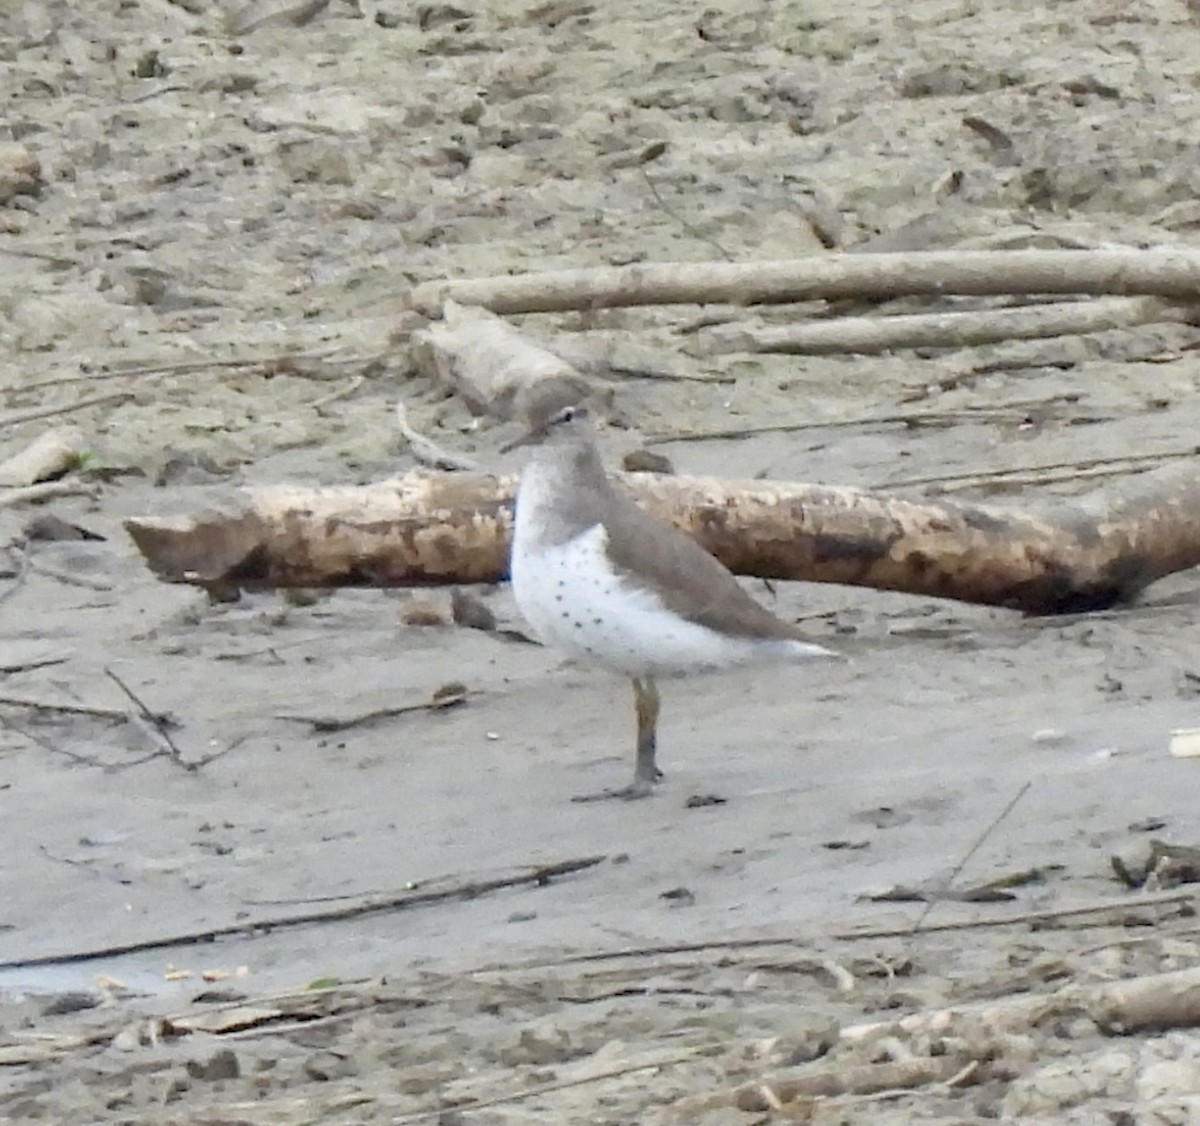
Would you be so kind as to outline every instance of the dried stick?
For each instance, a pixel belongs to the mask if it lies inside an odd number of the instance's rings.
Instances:
[[[167,376],[214,370],[260,367],[281,371],[302,361],[327,360],[340,363],[359,363],[365,366],[382,358],[384,353],[368,355],[351,354],[339,357],[341,347],[303,352],[285,352],[253,357],[237,357],[226,359],[209,358],[133,366],[76,376],[58,377],[22,384],[20,388],[22,392],[83,384],[94,384],[102,381],[153,376]]]
[[[929,925],[922,927],[919,933],[925,934],[1011,926],[1036,925],[1099,914],[1115,912],[1128,913],[1146,908],[1192,904],[1196,897],[1194,893],[1182,892],[1171,892],[1158,895],[1146,895],[1133,900],[1106,901],[1077,907],[1061,908]],[[913,936],[912,925],[902,927],[856,930],[830,934],[830,938],[841,941],[872,940],[883,938],[909,938]],[[1101,926],[1103,922],[1098,920],[1094,925]]]
[[[441,711],[461,704],[467,697],[467,691],[460,685],[450,685],[438,690],[429,700],[377,708],[358,714],[340,716],[336,715],[312,716],[285,714],[276,715],[281,720],[308,723],[315,732],[330,733],[370,724],[376,721],[422,711]]]
[[[420,464],[436,469],[448,471],[475,471],[479,468],[476,462],[469,458],[445,450],[431,439],[415,430],[408,421],[407,409],[403,403],[398,401],[395,408],[398,428],[406,441],[414,457]]]
[[[0,417],[0,428],[18,425],[25,422],[58,416],[98,406],[126,402],[134,397],[131,392],[113,392],[82,399],[72,404],[37,408],[13,413]]]
[[[956,863],[937,891],[941,894],[947,892],[972,858],[995,831],[1011,813],[1031,788],[1033,784],[1031,780],[1027,780],[999,813],[977,836],[966,852]],[[929,897],[911,932],[913,936],[920,934],[927,919],[941,896],[936,894]]]
[[[129,722],[129,713],[123,709],[68,703],[60,703],[7,695],[0,695],[0,706],[16,707],[43,712],[95,717],[114,720],[120,722]]]
[[[571,1079],[557,1080],[528,1087],[506,1094],[441,1106],[433,1109],[405,1114],[391,1120],[394,1126],[442,1118],[449,1113],[464,1113],[486,1108],[517,1103],[558,1091],[569,1089],[641,1072],[693,1062],[700,1053],[694,1052],[657,1057],[649,1060],[617,1066]]]
[[[0,489],[0,508],[11,507],[27,503],[35,503],[54,498],[68,496],[82,496],[95,497],[99,491],[97,486],[77,480],[56,480],[41,482],[25,486],[6,489]]]
[[[965,422],[1010,420],[1017,421],[1027,417],[1032,409],[1066,401],[1061,397],[1008,401],[951,409],[908,411],[840,418],[820,419],[806,418],[800,421],[752,426],[678,432],[652,432],[644,435],[647,446],[655,445],[741,439],[772,433],[790,433],[810,430],[841,429],[876,426],[901,425],[911,428],[923,426],[948,426]],[[939,481],[946,478],[930,478],[925,481]],[[1090,421],[1095,416],[1085,415]]]
[[[165,745],[168,757],[177,765],[190,772],[197,771],[204,761],[190,762],[185,759],[181,750],[172,737],[166,718],[160,714],[152,712],[139,696],[109,667],[105,667],[103,671],[120,689],[136,707],[138,717],[154,731]]]
[[[418,892],[405,891],[381,897],[371,897],[355,904],[291,916],[267,918],[165,937],[140,940],[93,949],[57,954],[45,954],[0,962],[0,971],[21,968],[74,964],[153,950],[207,944],[223,938],[265,933],[287,928],[358,918],[373,914],[401,910],[459,899],[470,899],[499,890],[532,885],[541,887],[556,878],[586,870],[603,862],[607,857],[599,855],[533,867],[518,875],[479,881],[464,881],[443,889]]]
[[[1155,298],[1116,298],[1087,302],[1034,305],[1026,307],[926,314],[844,318],[783,326],[714,328],[704,331],[698,339],[709,354],[736,352],[801,354],[876,353],[895,349],[925,347],[960,348],[1014,339],[1033,339],[1085,334],[1152,323],[1196,323],[1200,316],[1192,306],[1174,305]]]
[[[326,408],[334,403],[350,397],[358,391],[366,382],[366,376],[360,374],[354,376],[340,387],[328,393],[310,401],[308,405],[310,409],[316,410],[318,414],[324,414]]]
[[[412,308],[435,315],[448,300],[485,307],[499,314],[531,313],[664,304],[773,304],[854,297],[1045,294],[1146,295],[1194,303],[1200,293],[1200,254],[1189,250],[1080,251],[1020,250],[1016,251],[946,251],[881,254],[844,254],[752,263],[659,263],[434,282],[417,285],[408,296]]]
[[[974,488],[995,483],[1010,485],[1036,483],[1141,472],[1161,465],[1166,461],[1196,458],[1195,445],[1176,450],[1169,450],[1148,454],[1135,454],[1083,459],[1075,461],[1022,466],[991,471],[904,478],[879,483],[876,487],[891,489],[936,486],[939,492]]]

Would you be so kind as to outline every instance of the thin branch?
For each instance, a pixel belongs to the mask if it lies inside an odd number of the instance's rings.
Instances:
[[[74,703],[64,703],[45,701],[6,694],[0,696],[0,706],[20,707],[36,711],[95,717],[113,720],[120,722],[129,722],[129,713],[125,710],[100,706],[92,706]]]
[[[77,480],[64,479],[42,482],[26,486],[0,489],[0,508],[11,507],[19,504],[40,502],[49,499],[68,496],[81,496],[94,497],[99,494],[98,486]]]
[[[28,565],[30,571],[69,585],[100,592],[111,592],[114,588],[114,584],[103,580],[99,580],[84,576],[71,574],[49,566],[31,558]]]
[[[838,419],[805,419],[794,422],[680,433],[651,433],[645,436],[646,445],[705,441],[742,439],[770,433],[790,433],[810,430],[843,429],[872,426],[899,425],[911,427],[943,425],[947,426],[962,422],[987,421],[1025,416],[1031,411],[1058,402],[1071,403],[1064,396],[1052,396],[1043,399],[1015,401],[950,409],[897,412]],[[1088,421],[1099,421],[1089,415]]]
[[[405,403],[397,401],[395,408],[398,429],[408,445],[414,457],[419,463],[435,469],[450,471],[474,471],[478,469],[477,463],[467,457],[445,450],[431,439],[417,431],[409,423]]]
[[[677,222],[683,230],[698,240],[705,243],[715,249],[725,262],[734,262],[733,256],[716,240],[705,234],[685,217],[667,204],[654,181],[644,166],[640,166],[639,170],[649,190],[657,203],[664,213]]]
[[[1147,908],[1195,903],[1196,893],[1174,892],[1169,894],[1144,896],[1135,900],[1107,901],[1079,907],[1057,909],[936,924],[922,928],[921,934],[970,930],[1009,926],[1032,925],[1110,912],[1131,912]],[[841,941],[871,940],[883,938],[909,938],[914,933],[911,926],[832,933],[829,937]],[[1105,925],[1101,920],[1089,925]]]
[[[103,671],[114,682],[136,707],[139,718],[149,724],[166,746],[169,758],[176,764],[189,771],[196,771],[201,764],[197,762],[190,762],[184,759],[182,752],[174,740],[162,715],[151,711],[138,695],[109,667],[105,667]]]
[[[128,402],[135,396],[130,392],[113,392],[82,399],[72,404],[57,406],[36,408],[0,416],[0,428],[14,426],[30,421],[60,416],[97,406]],[[23,386],[22,391],[29,390]]]
[[[20,544],[10,543],[6,549],[9,557],[15,560],[16,569],[14,574],[4,577],[11,577],[11,584],[0,592],[0,603],[5,602],[16,594],[23,586],[29,571],[29,553]]]
[[[392,1120],[393,1126],[442,1118],[449,1113],[460,1114],[497,1106],[515,1104],[562,1090],[574,1088],[645,1071],[693,1062],[703,1051],[698,1048],[686,1054],[676,1054],[638,1063],[633,1063],[572,1079],[552,1081],[502,1095],[442,1106],[428,1110],[402,1115]]]
[[[248,921],[205,930],[115,944],[110,946],[60,954],[44,954],[0,962],[0,971],[14,969],[73,964],[154,950],[209,944],[224,938],[270,933],[282,929],[359,918],[370,915],[463,899],[471,899],[500,890],[528,886],[543,886],[557,878],[593,868],[606,860],[605,854],[531,867],[522,874],[481,881],[467,881],[443,889],[412,893],[408,890],[347,906],[297,915]]]
[[[23,392],[82,384],[94,384],[100,381],[139,377],[181,374],[218,369],[235,369],[249,367],[262,367],[284,370],[298,362],[323,360],[341,363],[368,363],[383,357],[383,353],[366,356],[354,354],[339,357],[340,348],[303,352],[285,352],[255,357],[238,357],[227,359],[215,359],[211,358],[144,365],[77,376],[61,377],[23,384],[18,388]]]
[[[441,687],[429,700],[374,709],[362,713],[345,716],[309,716],[285,714],[279,714],[275,717],[281,720],[308,723],[315,732],[328,733],[342,731],[358,726],[368,725],[378,720],[392,718],[417,711],[439,711],[462,704],[467,698],[467,690],[457,683]]]
[[[0,726],[29,740],[49,752],[66,758],[77,765],[103,769],[107,769],[106,764],[91,756],[84,755],[53,743],[36,731],[20,728],[0,711]]]
[[[880,489],[894,489],[936,485],[947,491],[970,488],[991,483],[1022,484],[1142,471],[1154,468],[1160,463],[1172,460],[1191,459],[1197,457],[1197,447],[1193,446],[1184,449],[1164,451],[1158,453],[1124,455],[1020,467],[983,472],[975,472],[924,477],[904,478],[878,483],[872,487]]]
[[[340,387],[309,402],[308,406],[321,414],[325,413],[325,408],[334,403],[352,396],[366,383],[366,375],[359,374],[353,377]]]
[[[949,890],[971,859],[995,831],[1008,817],[1032,787],[1032,780],[1027,780],[999,813],[976,838],[968,850],[955,865],[942,884],[940,891],[945,892]],[[939,895],[932,895],[927,901],[912,930],[914,936],[921,933],[923,925],[939,899]]]

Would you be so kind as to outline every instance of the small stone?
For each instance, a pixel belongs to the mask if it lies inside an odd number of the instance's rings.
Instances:
[[[303,1063],[303,1073],[310,1079],[320,1083],[352,1076],[358,1071],[350,1059],[340,1054],[324,1050],[311,1056]]]
[[[479,598],[454,587],[451,593],[451,604],[453,621],[457,624],[469,628],[484,631],[494,631],[497,625],[495,616],[489,607]]]
[[[574,1057],[576,1053],[566,1033],[559,1028],[550,1028],[542,1033],[528,1029],[522,1030],[516,1042],[504,1047],[497,1053],[499,1061],[507,1067],[530,1066],[543,1067],[552,1064],[564,1062]]]
[[[97,1007],[100,1003],[100,997],[92,993],[81,991],[72,991],[55,996],[42,1009],[42,1016],[51,1016],[66,1015],[83,1011]]]
[[[430,601],[415,600],[408,603],[402,614],[402,619],[405,625],[425,627],[446,625],[446,621],[442,611]]]
[[[187,1061],[186,1068],[188,1074],[194,1079],[212,1082],[239,1078],[241,1071],[237,1055],[229,1048],[216,1051],[205,1064],[195,1060]]]
[[[623,469],[628,472],[645,472],[668,475],[674,473],[674,468],[670,460],[665,456],[643,448],[632,451],[623,457]]]
[[[23,195],[38,195],[45,183],[40,163],[25,146],[14,143],[0,143],[0,205],[6,204],[16,197]]]

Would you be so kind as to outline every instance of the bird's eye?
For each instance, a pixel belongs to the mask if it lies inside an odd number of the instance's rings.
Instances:
[[[572,406],[564,408],[559,412],[559,420],[562,422],[569,422],[575,419],[578,409]]]

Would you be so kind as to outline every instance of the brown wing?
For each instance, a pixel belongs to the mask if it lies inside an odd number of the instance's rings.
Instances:
[[[615,484],[609,524],[608,554],[615,567],[631,581],[654,590],[671,610],[698,624],[736,636],[809,641],[795,626],[779,619],[746,593],[732,573],[684,532],[644,511]]]

